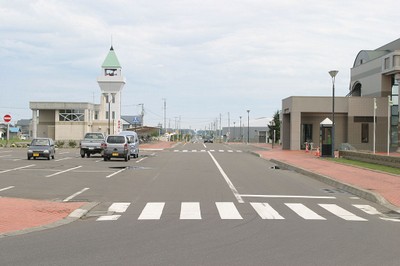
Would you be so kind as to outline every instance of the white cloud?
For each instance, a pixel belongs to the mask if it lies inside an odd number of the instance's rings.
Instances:
[[[28,1],[0,1],[0,66],[3,72],[1,92],[10,91],[14,93],[0,98],[0,114],[14,110],[20,118],[30,117],[29,101],[48,100],[92,101],[94,92],[99,92],[96,79],[109,48],[112,36],[114,47],[128,82],[124,88],[124,112],[137,112],[135,105],[142,102],[149,111],[145,120],[155,124],[162,120],[162,98],[168,98],[167,117],[181,116],[186,126],[202,127],[201,123],[211,123],[221,112],[225,118],[230,111],[232,119],[245,115],[248,108],[254,117],[271,116],[280,107],[282,99],[292,95],[331,95],[331,82],[328,71],[334,68],[340,70],[337,80],[337,95],[345,95],[348,91],[350,69],[358,52],[363,49],[375,49],[397,38],[400,21],[394,10],[400,5],[395,0],[369,1],[306,1],[284,0],[279,1],[263,0],[193,0],[81,1],[36,0]]]

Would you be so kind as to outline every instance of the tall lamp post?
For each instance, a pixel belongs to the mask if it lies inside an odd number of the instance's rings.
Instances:
[[[247,143],[249,143],[249,114],[250,110],[247,110],[248,116],[248,130]]]
[[[338,72],[338,70],[330,70],[329,73],[332,79],[332,85],[333,83],[332,90],[332,138],[331,136],[332,142],[332,155],[333,159],[335,156],[335,152],[334,154],[335,148],[335,78]]]
[[[242,117],[241,115],[240,118],[240,122],[239,127],[240,125],[239,136],[239,142],[240,142],[244,141],[242,139],[242,119],[241,121]]]
[[[274,148],[275,136],[275,122],[273,119],[271,122],[271,128],[273,129],[272,140],[272,149]]]

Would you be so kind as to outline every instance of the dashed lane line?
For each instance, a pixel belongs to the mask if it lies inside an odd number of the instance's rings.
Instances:
[[[0,171],[0,174],[4,173],[18,170],[31,167],[36,165],[34,164],[30,165],[29,165],[15,168],[6,170]]]
[[[86,191],[87,190],[91,189],[89,188],[85,188],[81,190],[68,197],[63,200],[63,202],[67,202],[79,195]]]
[[[77,169],[82,167],[83,166],[78,166],[76,167],[70,168],[66,170],[60,171],[53,174],[48,175],[45,177],[50,177],[58,175],[64,173]]]

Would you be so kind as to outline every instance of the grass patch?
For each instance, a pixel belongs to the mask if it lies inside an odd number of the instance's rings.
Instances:
[[[331,160],[335,162],[341,163],[354,166],[365,168],[378,171],[385,172],[393,174],[400,175],[400,168],[393,167],[387,166],[371,163],[364,162],[353,160],[346,159],[342,158],[334,158],[336,159],[330,158],[326,158],[327,160]]]

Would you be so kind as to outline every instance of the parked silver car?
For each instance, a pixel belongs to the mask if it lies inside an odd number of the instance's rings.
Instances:
[[[32,140],[32,141],[28,146],[27,157],[29,161],[32,158],[36,159],[36,158],[40,157],[44,157],[48,159],[48,160],[56,158],[55,157],[55,145],[53,139],[49,138],[36,138]]]
[[[124,158],[126,162],[127,161],[130,160],[130,152],[129,141],[127,137],[126,136],[116,135],[109,135],[106,139],[105,143],[102,144],[102,154],[104,161],[108,161],[112,158]]]

